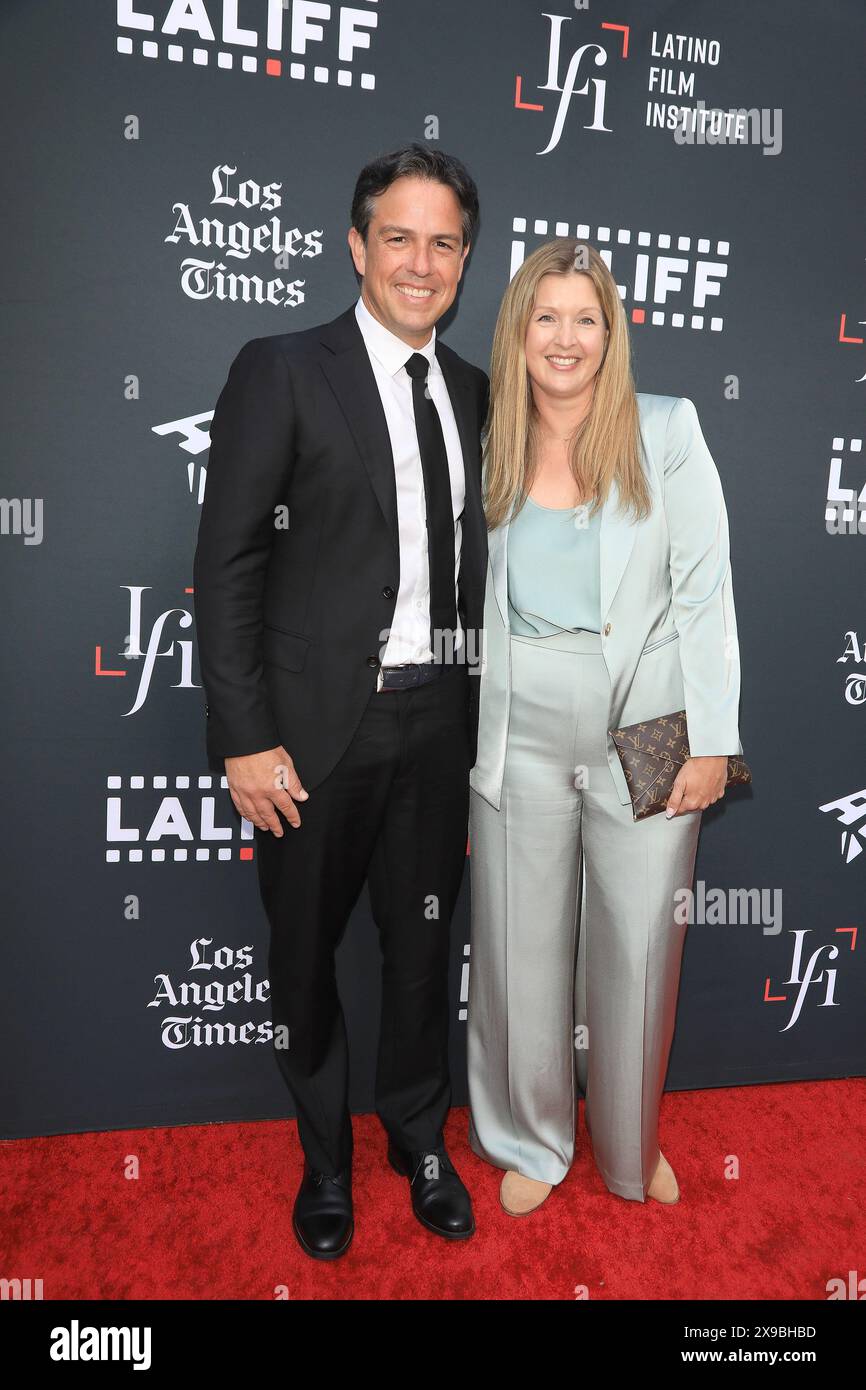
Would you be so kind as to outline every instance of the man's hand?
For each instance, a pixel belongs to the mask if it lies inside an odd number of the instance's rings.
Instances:
[[[705,809],[724,795],[727,778],[727,755],[714,756],[698,756],[687,759],[676,778],[666,805],[666,817]]]
[[[276,748],[249,755],[225,758],[226,777],[233,803],[240,814],[262,830],[270,829],[278,838],[284,833],[277,811],[281,811],[292,826],[296,828],[302,823],[294,800],[306,800],[308,796],[297,775],[292,759],[282,745]]]

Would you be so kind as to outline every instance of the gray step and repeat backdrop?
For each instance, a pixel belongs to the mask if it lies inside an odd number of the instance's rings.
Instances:
[[[866,850],[866,605],[864,597],[866,450],[866,227],[862,151],[866,9],[861,0],[714,0],[569,3],[565,0],[116,0],[2,0],[0,98],[5,109],[3,305],[3,805],[2,1136],[284,1116],[292,1112],[269,1045],[266,921],[258,897],[253,839],[207,761],[190,583],[213,408],[233,357],[249,337],[302,329],[334,317],[358,297],[346,240],[354,178],[369,157],[413,139],[432,141],[465,160],[480,188],[482,221],[444,337],[460,354],[486,368],[500,294],[526,254],[555,234],[587,236],[610,262],[632,326],[638,390],[691,397],[721,474],[729,511],[742,663],[741,735],[755,782],[704,814],[669,1089],[863,1074]],[[364,894],[340,952],[339,971],[351,1037],[353,1109],[371,1110],[379,995],[377,937]],[[455,1102],[464,1103],[469,871],[453,931],[452,1023]]]

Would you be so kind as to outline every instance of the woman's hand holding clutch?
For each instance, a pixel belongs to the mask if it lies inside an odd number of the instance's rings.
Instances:
[[[727,777],[728,759],[726,755],[713,756],[694,756],[687,759],[677,775],[666,804],[666,818],[697,810],[702,810],[724,796]]]

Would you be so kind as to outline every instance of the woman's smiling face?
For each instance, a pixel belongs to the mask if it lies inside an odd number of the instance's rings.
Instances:
[[[577,399],[587,391],[591,393],[594,379],[602,363],[609,333],[594,283],[588,275],[578,272],[571,275],[551,274],[543,276],[537,287],[534,307],[526,330],[525,351],[528,373],[536,389],[562,399]]]

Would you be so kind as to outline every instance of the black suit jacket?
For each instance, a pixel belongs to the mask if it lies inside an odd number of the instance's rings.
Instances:
[[[324,779],[342,756],[376,685],[379,659],[393,616],[400,575],[395,472],[385,412],[353,305],[329,323],[301,331],[252,339],[238,352],[218,400],[212,424],[208,473],[194,564],[194,594],[199,657],[207,704],[207,751],[211,762],[284,745],[308,791]],[[457,605],[464,628],[481,632],[488,541],[481,499],[480,433],[487,411],[489,385],[486,373],[463,360],[437,336],[436,354],[446,382],[461,440],[466,483]],[[478,675],[470,675],[469,720],[473,762],[477,739]],[[468,652],[481,652],[477,637]]]

